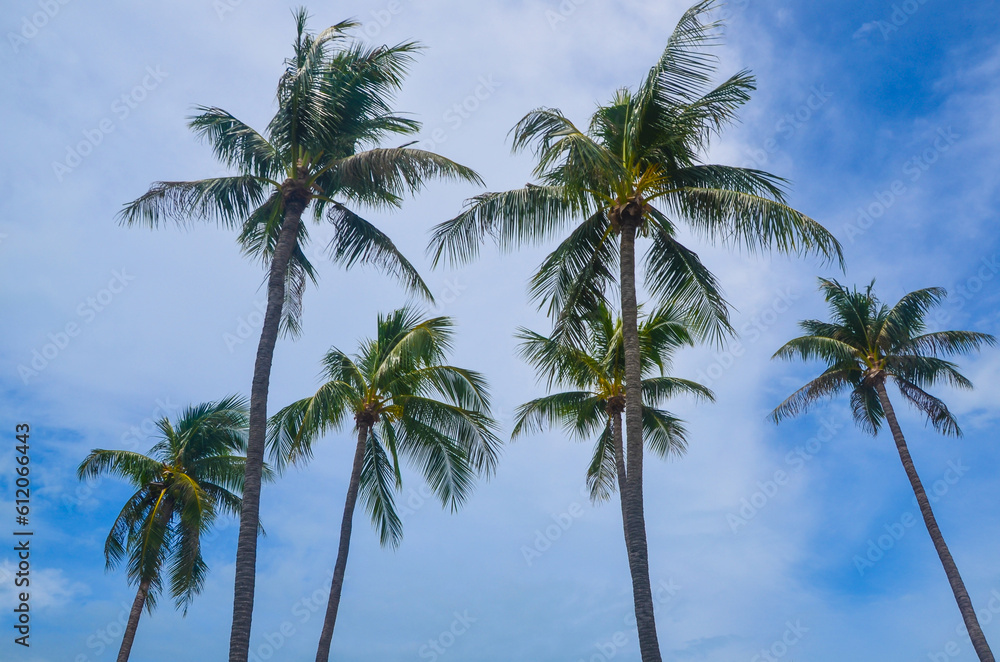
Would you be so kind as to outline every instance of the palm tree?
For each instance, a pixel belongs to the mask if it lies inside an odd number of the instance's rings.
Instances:
[[[556,384],[577,390],[552,394],[530,401],[517,409],[512,439],[526,433],[560,425],[572,436],[582,440],[597,436],[593,457],[586,473],[592,501],[608,500],[617,487],[624,494],[627,474],[623,441],[622,417],[626,399],[622,322],[603,305],[586,319],[586,340],[581,348],[562,339],[546,337],[526,329],[519,330],[521,356],[540,372],[550,389]],[[715,398],[709,389],[692,381],[666,376],[674,351],[680,346],[694,344],[689,328],[675,307],[664,306],[647,315],[639,325],[640,354],[644,378],[642,382],[644,441],[650,451],[661,457],[682,453],[686,448],[686,431],[680,420],[658,406],[672,395],[687,393],[710,400]],[[622,498],[623,528],[627,540],[625,502]]]
[[[643,431],[640,396],[641,362],[638,334],[636,280],[636,238],[651,239],[644,266],[646,290],[658,301],[672,300],[687,309],[696,335],[720,341],[731,332],[727,305],[715,278],[694,252],[677,240],[678,223],[685,222],[696,234],[754,252],[772,247],[783,252],[818,252],[830,259],[842,259],[840,245],[821,225],[785,204],[784,180],[763,171],[702,163],[710,139],[737,118],[737,113],[755,87],[754,78],[744,70],[711,89],[717,59],[704,49],[720,40],[721,24],[707,18],[718,2],[703,0],[684,13],[659,60],[636,90],[620,89],[610,103],[598,107],[584,132],[556,108],[531,110],[513,129],[513,150],[534,149],[538,182],[516,190],[478,195],[458,216],[435,227],[429,249],[436,263],[445,259],[457,264],[474,259],[485,236],[491,236],[504,250],[545,241],[575,225],[567,238],[545,259],[531,283],[530,295],[556,317],[556,335],[578,333],[583,326],[575,322],[604,300],[613,285],[619,286],[626,374],[626,437],[629,555],[642,661],[660,661],[650,589],[643,508]]]
[[[961,436],[961,429],[945,403],[925,391],[926,387],[945,382],[960,388],[972,388],[971,382],[959,372],[956,364],[938,357],[965,354],[996,342],[989,334],[964,331],[926,332],[926,313],[944,299],[946,292],[943,288],[927,288],[906,294],[891,308],[882,303],[873,292],[874,281],[862,291],[850,291],[834,280],[820,279],[820,286],[829,305],[832,321],[805,320],[799,323],[806,335],[791,340],[775,353],[774,358],[807,360],[819,359],[828,365],[824,372],[791,395],[771,413],[774,422],[803,413],[816,401],[849,390],[853,416],[860,429],[876,435],[883,422],[887,421],[905,471],[915,495],[926,526],[945,571],[975,650],[981,662],[993,662],[994,658],[980,626],[964,583],[938,525],[906,444],[887,393],[886,381],[894,382],[905,400],[927,416],[928,422],[943,435]]]
[[[152,611],[163,588],[165,574],[169,574],[169,593],[184,613],[203,586],[208,568],[203,558],[200,541],[220,512],[239,516],[246,458],[233,454],[245,450],[247,419],[246,399],[232,396],[216,402],[205,403],[185,409],[175,424],[165,417],[156,423],[162,437],[146,455],[130,451],[94,449],[80,465],[77,472],[80,479],[93,479],[105,473],[127,479],[136,489],[117,516],[105,543],[106,568],[115,569],[126,557],[129,582],[138,586],[117,660],[121,662],[128,660],[142,610]],[[271,472],[265,467],[263,476],[268,477]]]
[[[480,374],[443,363],[451,347],[453,322],[447,317],[421,319],[418,313],[405,307],[378,318],[376,337],[361,344],[358,353],[352,357],[333,347],[323,360],[326,381],[314,395],[285,407],[272,417],[268,438],[271,456],[278,465],[309,460],[315,440],[353,420],[357,441],[342,520],[338,553],[316,660],[327,662],[343,585],[356,502],[360,496],[383,545],[399,545],[403,527],[395,507],[394,492],[401,487],[400,453],[411,461],[446,506],[457,509],[470,494],[477,473],[489,475],[494,471],[500,446],[484,380]]]
[[[430,293],[417,272],[385,234],[344,205],[344,201],[376,207],[400,206],[404,193],[418,191],[430,177],[439,177],[480,182],[478,174],[436,154],[408,147],[383,148],[376,145],[392,135],[410,135],[419,130],[419,123],[391,112],[390,104],[419,46],[412,42],[374,48],[346,41],[346,31],[359,25],[347,20],[314,35],[306,31],[307,12],[302,8],[295,13],[297,33],[293,52],[277,85],[277,111],[263,135],[221,108],[199,107],[189,126],[210,144],[217,158],[237,173],[232,176],[182,182],[159,182],[121,211],[122,223],[155,227],[163,222],[202,219],[240,230],[239,241],[245,253],[267,265],[267,303],[255,363],[251,390],[247,472],[236,562],[233,623],[230,651],[230,662],[247,661],[254,595],[257,527],[267,416],[267,398],[273,354],[279,331],[295,334],[300,330],[299,315],[307,277],[315,280],[315,270],[303,251],[309,235],[301,217],[311,204],[316,220],[327,219],[336,232],[327,250],[334,261],[348,268],[357,263],[369,263],[397,277],[408,289],[430,299]]]

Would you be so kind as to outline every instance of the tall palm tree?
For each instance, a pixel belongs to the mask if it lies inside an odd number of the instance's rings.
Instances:
[[[307,279],[316,275],[303,250],[309,236],[301,217],[311,204],[316,220],[327,219],[336,232],[327,250],[334,261],[348,268],[357,263],[369,263],[397,277],[409,289],[429,299],[431,295],[417,272],[386,235],[343,204],[358,203],[378,208],[399,206],[405,193],[418,191],[430,177],[481,182],[475,172],[433,153],[408,147],[384,148],[377,145],[393,135],[413,135],[421,125],[393,112],[390,105],[419,46],[412,42],[374,48],[347,40],[346,31],[359,25],[346,20],[315,35],[306,31],[307,11],[296,11],[296,39],[277,88],[277,110],[263,135],[221,108],[199,107],[189,126],[212,146],[215,156],[236,173],[232,176],[182,182],[158,182],[120,213],[123,224],[157,226],[164,222],[202,219],[240,230],[239,240],[244,252],[267,265],[267,303],[254,368],[251,391],[247,473],[236,563],[233,622],[230,652],[230,662],[247,661],[254,596],[257,524],[267,416],[267,398],[273,353],[279,331],[298,333],[302,297]]]
[[[512,438],[560,425],[573,437],[583,440],[598,435],[587,474],[587,481],[593,501],[607,500],[626,480],[622,417],[625,409],[625,375],[622,324],[605,305],[601,305],[583,321],[586,326],[584,342],[580,346],[560,336],[549,337],[521,328],[516,336],[521,340],[520,355],[539,372],[550,390],[556,385],[576,389],[537,398],[516,409]],[[677,393],[692,393],[708,399],[714,398],[710,390],[694,382],[666,376],[675,350],[680,346],[693,344],[693,338],[683,318],[675,308],[663,306],[641,320],[639,327],[643,380],[644,442],[660,456],[683,452],[686,446],[686,433],[679,419],[655,406]]]
[[[726,303],[715,278],[694,252],[677,240],[679,224],[686,223],[695,234],[754,252],[770,248],[793,253],[817,252],[831,259],[842,259],[840,245],[821,225],[787,205],[784,192],[785,180],[758,170],[703,163],[702,159],[711,138],[737,119],[737,113],[755,87],[754,77],[743,70],[712,89],[716,58],[705,49],[720,40],[721,24],[708,18],[717,1],[703,0],[683,14],[662,55],[636,90],[620,89],[609,103],[598,108],[583,131],[556,108],[531,110],[512,130],[514,151],[533,148],[538,163],[534,171],[540,182],[517,190],[479,195],[456,217],[435,227],[429,249],[435,261],[465,262],[475,257],[484,238],[490,235],[504,250],[545,241],[575,225],[569,235],[545,260],[531,282],[530,294],[556,318],[556,335],[577,333],[582,327],[574,321],[603,301],[614,284],[619,287],[626,371],[626,437],[629,555],[642,661],[660,662],[649,579],[642,492],[643,467],[640,386],[642,372],[638,335],[636,280],[636,238],[651,239],[644,266],[645,286],[655,300],[675,300],[689,311],[696,334],[719,341],[732,332]]]
[[[403,526],[395,508],[394,492],[401,487],[400,453],[412,462],[444,504],[456,510],[470,494],[477,473],[489,475],[494,471],[500,445],[484,379],[480,374],[444,363],[451,346],[453,322],[447,317],[421,319],[418,313],[405,307],[378,318],[376,337],[361,344],[358,353],[352,357],[333,347],[323,360],[326,381],[314,395],[285,407],[272,417],[268,440],[271,456],[281,466],[310,459],[314,441],[352,420],[357,440],[342,520],[338,553],[316,660],[327,662],[343,585],[356,502],[360,496],[383,545],[399,545]]]
[[[208,569],[202,555],[200,539],[210,528],[220,512],[239,516],[246,458],[235,454],[246,449],[247,405],[243,398],[232,396],[216,402],[205,403],[185,409],[174,424],[166,416],[157,422],[161,437],[147,455],[130,451],[94,449],[80,465],[77,472],[80,479],[92,479],[104,474],[120,476],[137,488],[117,516],[105,544],[106,566],[111,571],[127,558],[128,578],[137,588],[117,660],[121,662],[128,660],[142,610],[152,611],[164,586],[164,575],[169,573],[169,593],[185,613],[192,600],[202,589]],[[265,467],[263,476],[268,477],[271,472]]]
[[[531,401],[517,408],[512,438],[559,424],[572,436],[582,440],[597,436],[593,457],[586,473],[592,501],[607,500],[617,487],[622,495],[627,481],[622,419],[626,398],[622,322],[603,305],[586,318],[586,340],[581,347],[562,339],[546,337],[526,329],[519,330],[521,356],[547,381],[550,390],[556,384],[576,390],[552,394]],[[675,307],[663,306],[645,317],[639,326],[640,356],[644,378],[642,382],[644,441],[650,451],[661,457],[682,453],[687,447],[686,431],[679,419],[659,407],[667,399],[678,394],[690,394],[710,400],[715,398],[709,389],[692,381],[666,376],[675,350],[680,346],[693,344],[692,336],[685,321]],[[625,500],[621,499],[624,535],[627,539]]]
[[[905,471],[915,495],[926,526],[945,571],[976,653],[982,662],[993,662],[994,658],[978,621],[966,588],[938,525],[906,444],[886,389],[887,380],[893,382],[905,400],[927,416],[928,422],[943,435],[961,436],[961,429],[946,404],[923,389],[942,382],[961,388],[972,388],[971,382],[959,372],[956,364],[939,357],[965,354],[996,342],[992,335],[966,331],[926,332],[926,313],[947,296],[943,288],[927,288],[906,294],[891,308],[881,302],[873,292],[874,281],[862,291],[849,290],[834,280],[820,279],[820,286],[829,305],[831,321],[805,320],[799,324],[806,335],[790,340],[773,357],[785,359],[820,360],[827,364],[826,370],[787,398],[770,415],[775,422],[803,413],[816,401],[849,390],[853,416],[860,429],[875,435],[886,420]]]

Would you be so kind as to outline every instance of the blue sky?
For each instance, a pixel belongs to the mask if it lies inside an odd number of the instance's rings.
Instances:
[[[841,400],[778,428],[763,420],[768,411],[818,368],[768,360],[801,319],[824,315],[816,275],[864,285],[874,277],[886,301],[923,286],[944,286],[952,293],[935,326],[997,333],[1000,325],[1000,143],[1000,13],[998,3],[890,2],[787,3],[741,0],[731,4],[719,76],[751,68],[759,88],[737,125],[712,146],[710,160],[767,169],[792,181],[792,203],[833,230],[847,248],[846,275],[814,259],[748,256],[690,239],[725,287],[744,337],[726,351],[703,346],[679,354],[674,373],[710,382],[718,397],[713,406],[678,400],[673,409],[690,423],[691,448],[683,460],[647,464],[646,496],[651,575],[665,660],[751,661],[765,649],[787,660],[975,660],[951,594],[922,523],[899,462],[887,435],[871,439],[855,429]],[[112,480],[81,486],[74,468],[92,447],[148,447],[151,421],[191,403],[249,391],[263,272],[242,259],[230,233],[207,226],[151,231],[118,228],[114,214],[155,180],[206,177],[224,172],[184,125],[195,104],[220,106],[258,127],[268,122],[276,78],[294,33],[288,5],[250,0],[184,0],[157,7],[51,0],[12,0],[3,7],[0,53],[5,154],[0,181],[0,261],[6,314],[0,318],[0,420],[10,443],[0,446],[0,513],[13,518],[12,439],[16,421],[32,424],[34,625],[31,650],[12,645],[11,551],[1,556],[2,660],[98,662],[115,657],[123,603],[134,598],[122,572],[104,573],[101,544],[128,488]],[[430,641],[442,646],[438,659],[559,661],[638,658],[619,512],[614,502],[593,507],[581,493],[589,448],[549,432],[508,444],[496,478],[480,486],[465,509],[452,515],[421,494],[417,476],[406,474],[405,539],[397,551],[382,550],[365,519],[358,515],[333,655],[348,660],[431,659]],[[426,46],[396,104],[424,123],[424,144],[479,171],[493,191],[521,185],[530,178],[530,158],[510,155],[506,133],[527,110],[555,105],[579,121],[618,87],[635,85],[658,56],[686,2],[531,1],[492,3],[377,1],[310,4],[316,30],[353,15],[364,22],[372,42],[419,40]],[[262,659],[312,659],[334,556],[352,443],[346,434],[325,440],[311,465],[264,489],[253,651]],[[455,361],[488,375],[506,430],[515,406],[542,393],[531,371],[514,358],[516,326],[545,330],[545,319],[526,303],[526,279],[550,246],[502,256],[489,248],[468,268],[432,271],[423,253],[429,226],[452,216],[477,188],[436,183],[397,212],[370,214],[420,268],[439,301],[437,312],[454,316],[459,328]],[[961,361],[977,390],[941,391],[967,432],[961,440],[937,437],[904,405],[898,406],[919,472],[938,493],[935,510],[991,641],[1000,646],[1000,533],[997,426],[1000,350]],[[303,338],[279,343],[272,380],[271,410],[314,390],[320,355],[333,344],[349,348],[373,330],[375,315],[407,301],[390,280],[372,271],[343,272],[325,263],[319,286],[306,292]],[[140,623],[132,660],[225,659],[231,613],[235,524],[229,523],[206,546],[212,575],[185,619],[166,604]],[[34,375],[19,370],[69,325],[77,332]],[[871,567],[857,563],[879,539],[887,549]],[[329,231],[314,229],[317,249]]]

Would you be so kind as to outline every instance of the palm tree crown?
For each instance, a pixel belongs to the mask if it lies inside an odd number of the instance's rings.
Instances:
[[[316,658],[317,662],[328,661],[349,553],[353,515],[357,499],[361,498],[383,545],[399,545],[403,526],[395,506],[395,492],[401,485],[400,454],[410,459],[445,505],[457,508],[470,494],[476,473],[491,474],[495,468],[500,445],[490,413],[485,381],[478,373],[443,363],[451,346],[452,322],[444,317],[422,319],[417,312],[403,308],[378,319],[376,337],[363,343],[354,357],[334,348],[324,357],[324,372],[327,380],[314,395],[289,405],[273,416],[269,430],[270,453],[278,464],[308,460],[315,439],[353,419],[357,441],[341,526],[339,548]]]
[[[714,88],[710,84],[717,59],[703,49],[719,41],[722,24],[706,20],[718,2],[705,0],[685,12],[660,58],[636,90],[620,89],[609,103],[598,107],[584,131],[556,108],[531,110],[512,130],[514,152],[532,148],[538,161],[534,172],[540,183],[507,192],[481,194],[469,201],[465,212],[435,228],[429,250],[436,261],[466,262],[477,256],[481,240],[490,235],[504,250],[545,241],[562,233],[573,222],[579,223],[540,267],[531,284],[531,296],[557,317],[580,316],[604,300],[619,271],[617,243],[624,231],[652,240],[645,261],[646,285],[653,296],[671,298],[690,310],[695,331],[719,337],[729,330],[727,306],[715,279],[695,253],[677,241],[678,222],[685,222],[695,233],[754,251],[773,246],[783,251],[817,251],[830,258],[842,259],[840,245],[821,225],[786,204],[783,179],[759,170],[702,163],[711,138],[737,119],[736,113],[756,86],[753,76],[742,70]]]
[[[469,495],[477,473],[491,474],[495,468],[500,446],[495,421],[489,416],[489,399],[484,378],[479,373],[443,363],[451,345],[453,323],[446,317],[422,319],[416,311],[404,308],[379,318],[376,337],[362,344],[353,357],[334,347],[323,359],[325,382],[314,395],[287,406],[273,416],[267,437],[272,459],[278,466],[310,459],[315,440],[351,421],[356,432],[367,431],[359,493],[383,544],[398,545],[403,530],[395,508],[394,493],[401,483],[400,454],[412,461],[444,504],[456,509]]]
[[[165,418],[156,423],[162,436],[147,455],[128,451],[94,449],[80,465],[78,472],[80,479],[92,479],[102,474],[120,476],[137,488],[117,517],[105,545],[107,568],[113,569],[128,556],[128,578],[134,583],[148,577],[153,585],[146,603],[151,611],[162,586],[162,570],[169,569],[170,593],[185,611],[193,598],[202,588],[206,569],[198,539],[214,522],[219,511],[238,516],[245,458],[235,455],[245,447],[246,403],[242,398],[230,397],[215,403],[206,403],[186,409],[174,424]]]
[[[617,487],[619,453],[624,454],[616,435],[625,406],[625,373],[622,322],[604,305],[587,318],[586,340],[582,348],[557,338],[546,337],[526,329],[519,330],[521,356],[536,369],[551,389],[555,385],[575,389],[538,398],[517,408],[512,438],[560,424],[571,436],[581,440],[597,437],[592,460],[588,468],[587,479],[593,501],[608,499]],[[639,327],[643,378],[642,383],[644,440],[647,448],[660,457],[682,453],[687,447],[687,434],[682,422],[660,406],[670,397],[685,393],[711,400],[715,398],[709,389],[692,381],[666,376],[674,351],[681,346],[694,344],[690,329],[676,308],[665,305],[645,316]]]
[[[236,516],[240,514],[246,459],[238,454],[245,449],[248,418],[246,400],[232,395],[222,400],[188,407],[174,424],[166,417],[157,422],[161,437],[147,455],[129,451],[94,449],[80,464],[77,475],[82,479],[91,479],[106,474],[124,478],[136,488],[118,515],[106,540],[104,552],[109,571],[127,559],[128,579],[138,588],[118,659],[127,661],[142,608],[152,612],[164,587],[164,577],[169,577],[168,592],[185,612],[196,595],[202,590],[208,569],[202,554],[201,538],[212,525],[220,512]],[[262,470],[265,480],[273,477],[266,465]]]
[[[307,12],[303,9],[296,11],[296,42],[277,86],[277,111],[262,134],[221,108],[198,106],[198,114],[190,118],[190,127],[211,146],[216,157],[237,175],[193,181],[157,182],[148,192],[122,209],[121,220],[128,225],[143,224],[155,227],[165,220],[212,219],[225,227],[240,229],[239,241],[245,253],[269,265],[273,258],[283,221],[290,207],[301,211],[311,204],[316,221],[324,218],[333,225],[336,234],[327,249],[333,260],[346,267],[366,262],[389,272],[414,292],[430,299],[430,294],[416,270],[385,234],[344,205],[353,202],[377,208],[399,206],[405,193],[420,190],[428,178],[441,177],[481,182],[473,171],[436,154],[406,146],[387,148],[377,146],[392,135],[408,136],[418,132],[420,123],[393,112],[390,104],[420,46],[414,42],[374,47],[347,41],[347,32],[360,24],[346,20],[314,36],[306,30]],[[299,224],[289,262],[283,329],[297,333],[301,297],[307,278],[315,278],[315,271],[302,249],[308,241],[308,228]]]
[[[790,396],[773,411],[772,418],[776,421],[802,413],[817,400],[849,390],[853,416],[858,426],[874,435],[884,423],[885,412],[878,394],[878,385],[892,381],[907,401],[926,415],[929,423],[943,435],[961,435],[961,430],[945,403],[926,392],[925,388],[944,382],[959,388],[972,388],[970,381],[960,373],[956,364],[939,357],[963,354],[995,343],[995,338],[988,334],[965,331],[926,332],[926,315],[931,308],[941,303],[947,292],[941,288],[927,288],[908,293],[892,307],[883,304],[873,292],[874,281],[862,290],[849,290],[835,280],[820,279],[820,286],[829,304],[831,321],[806,320],[799,324],[806,334],[785,344],[774,356],[785,359],[821,360],[829,366],[824,372]]]
[[[957,370],[957,365],[940,357],[967,353],[995,343],[995,338],[987,334],[964,331],[926,332],[926,316],[929,310],[940,303],[946,294],[942,288],[928,288],[907,293],[892,308],[884,304],[874,294],[874,281],[863,290],[849,290],[834,280],[819,279],[833,318],[830,322],[807,320],[799,324],[807,335],[791,340],[775,353],[775,358],[820,359],[828,365],[827,369],[780,404],[770,415],[775,422],[803,412],[817,400],[849,390],[853,416],[859,427],[874,435],[885,421],[888,425],[927,529],[947,577],[971,641],[981,662],[994,662],[994,657],[980,625],[964,582],[939,526],[930,501],[918,474],[886,389],[887,381],[894,382],[906,400],[925,415],[929,423],[942,434],[959,436],[961,431],[953,415],[941,400],[925,391],[926,387],[945,382],[960,388],[971,388],[971,383]]]

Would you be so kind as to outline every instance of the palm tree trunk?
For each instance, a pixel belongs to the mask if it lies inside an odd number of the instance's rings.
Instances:
[[[127,662],[129,658],[131,649],[133,644],[139,620],[144,607],[151,583],[149,579],[144,579],[140,583],[130,612],[123,639],[117,659],[117,662]]]
[[[328,662],[333,633],[339,607],[348,556],[352,527],[352,523],[358,492],[369,427],[363,424],[359,429],[358,440],[344,510],[341,528],[338,555],[331,584],[330,595],[322,629],[316,658],[316,662]]]
[[[623,426],[622,415],[619,411],[612,415],[612,433],[615,456],[617,480],[618,481],[623,527],[626,544],[626,549],[628,552],[628,531],[626,498],[625,496],[627,488],[627,473],[624,458],[623,433]]]
[[[271,262],[268,281],[266,310],[256,357],[251,392],[249,427],[244,482],[236,558],[233,618],[229,658],[230,662],[247,662],[248,658],[255,585],[255,573],[262,469],[265,446],[268,389],[274,349],[276,343],[284,300],[287,269],[296,243],[302,215],[309,198],[294,190],[285,200],[285,214]]]
[[[643,507],[643,453],[640,351],[637,320],[638,312],[635,278],[635,240],[638,217],[627,217],[622,213],[620,257],[621,304],[626,383],[626,399],[625,406],[627,489],[624,495],[627,533],[626,542],[632,579],[635,612],[642,662],[661,662],[656,631],[648,565],[648,556]]]
[[[883,380],[879,380],[876,385],[877,392],[888,422],[901,460],[914,492],[926,526],[945,571],[975,651],[981,662],[995,662],[994,657],[978,621],[973,605],[963,581],[933,514],[930,503],[917,473],[889,399]]]

